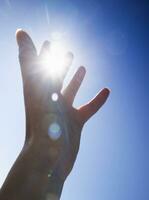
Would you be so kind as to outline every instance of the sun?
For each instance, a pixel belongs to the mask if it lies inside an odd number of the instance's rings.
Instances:
[[[49,76],[53,78],[57,78],[61,76],[63,73],[67,64],[67,59],[66,55],[67,51],[66,52],[65,44],[61,42],[57,41],[55,41],[51,43],[49,52],[46,52],[42,57],[42,67],[44,71],[45,75]]]

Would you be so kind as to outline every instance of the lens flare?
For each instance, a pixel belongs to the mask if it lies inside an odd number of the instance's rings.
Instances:
[[[59,98],[57,93],[53,93],[51,96],[52,101],[57,101],[58,99]]]
[[[48,133],[49,137],[53,140],[56,140],[60,138],[61,134],[61,129],[58,123],[54,122],[55,123],[52,123],[49,127]]]

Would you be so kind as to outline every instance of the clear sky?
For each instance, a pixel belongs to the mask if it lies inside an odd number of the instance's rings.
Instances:
[[[148,38],[149,32],[149,1],[129,0],[94,0],[77,0],[73,1],[69,0],[0,0],[0,62],[1,73],[0,80],[0,90],[1,94],[0,103],[0,123],[1,127],[0,136],[0,184],[1,186],[8,172],[21,149],[24,141],[25,133],[25,118],[21,77],[17,55],[17,47],[15,39],[15,32],[17,28],[25,29],[33,38],[38,48],[45,39],[51,40],[58,36],[59,40],[63,42],[69,49],[74,52],[75,58],[70,75],[65,82],[66,85],[79,65],[84,65],[87,69],[87,73],[86,78],[77,96],[74,106],[78,106],[84,103],[94,96],[102,87],[109,87],[111,90],[111,95],[106,104],[86,125],[83,130],[79,154],[73,170],[66,182],[61,199],[65,200],[69,199],[74,200],[149,200],[149,194],[149,110],[148,106],[149,98],[149,76],[148,72],[149,54],[149,42]]]

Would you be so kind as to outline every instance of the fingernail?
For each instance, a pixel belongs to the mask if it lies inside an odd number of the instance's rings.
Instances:
[[[81,65],[79,72],[79,77],[82,78],[84,76],[85,72],[86,72],[84,67],[82,66]]]
[[[110,92],[111,91],[107,88],[104,88],[103,91],[102,95],[103,93],[104,97],[105,95],[108,96],[109,96]]]

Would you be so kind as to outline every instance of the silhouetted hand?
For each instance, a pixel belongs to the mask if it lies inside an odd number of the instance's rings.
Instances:
[[[48,159],[48,167],[50,172],[57,175],[61,179],[65,180],[73,166],[77,155],[80,143],[81,131],[85,122],[94,114],[98,111],[98,110],[105,102],[109,94],[109,90],[105,88],[90,102],[77,109],[72,106],[75,97],[85,75],[86,71],[84,67],[80,67],[63,93],[61,91],[63,85],[63,81],[70,65],[71,65],[73,57],[72,53],[68,53],[66,56],[66,61],[63,67],[65,68],[63,73],[53,79],[52,76],[46,77],[45,74],[46,73],[44,65],[49,64],[44,62],[44,56],[50,49],[50,43],[46,40],[42,47],[40,54],[38,55],[35,47],[31,39],[27,33],[21,30],[17,32],[17,40],[19,47],[19,56],[23,80],[24,92],[26,115],[26,140],[25,145],[34,146],[37,152],[40,152],[39,158],[36,157],[40,163],[40,156],[42,155]],[[56,100],[51,99],[54,93]],[[53,66],[45,66],[51,68]]]
[[[61,91],[63,85],[63,81],[70,65],[71,65],[73,57],[72,53],[67,53],[65,60],[60,67],[64,69],[60,74],[58,71],[54,78],[51,73],[53,66],[48,66],[45,56],[49,55],[50,47],[50,43],[45,41],[38,56],[35,47],[31,39],[26,32],[19,30],[16,35],[19,48],[19,58],[21,67],[23,83],[26,117],[26,136],[25,143],[21,152],[9,173],[0,191],[0,199],[5,200],[11,199],[14,200],[24,200],[28,199],[41,200],[58,200],[60,197],[64,182],[66,178],[69,174],[73,166],[79,149],[81,133],[83,127],[85,123],[105,102],[109,94],[109,90],[105,88],[92,100],[85,105],[77,109],[72,106],[75,97],[85,75],[86,71],[84,67],[79,68],[71,81],[65,89],[63,93]]]

